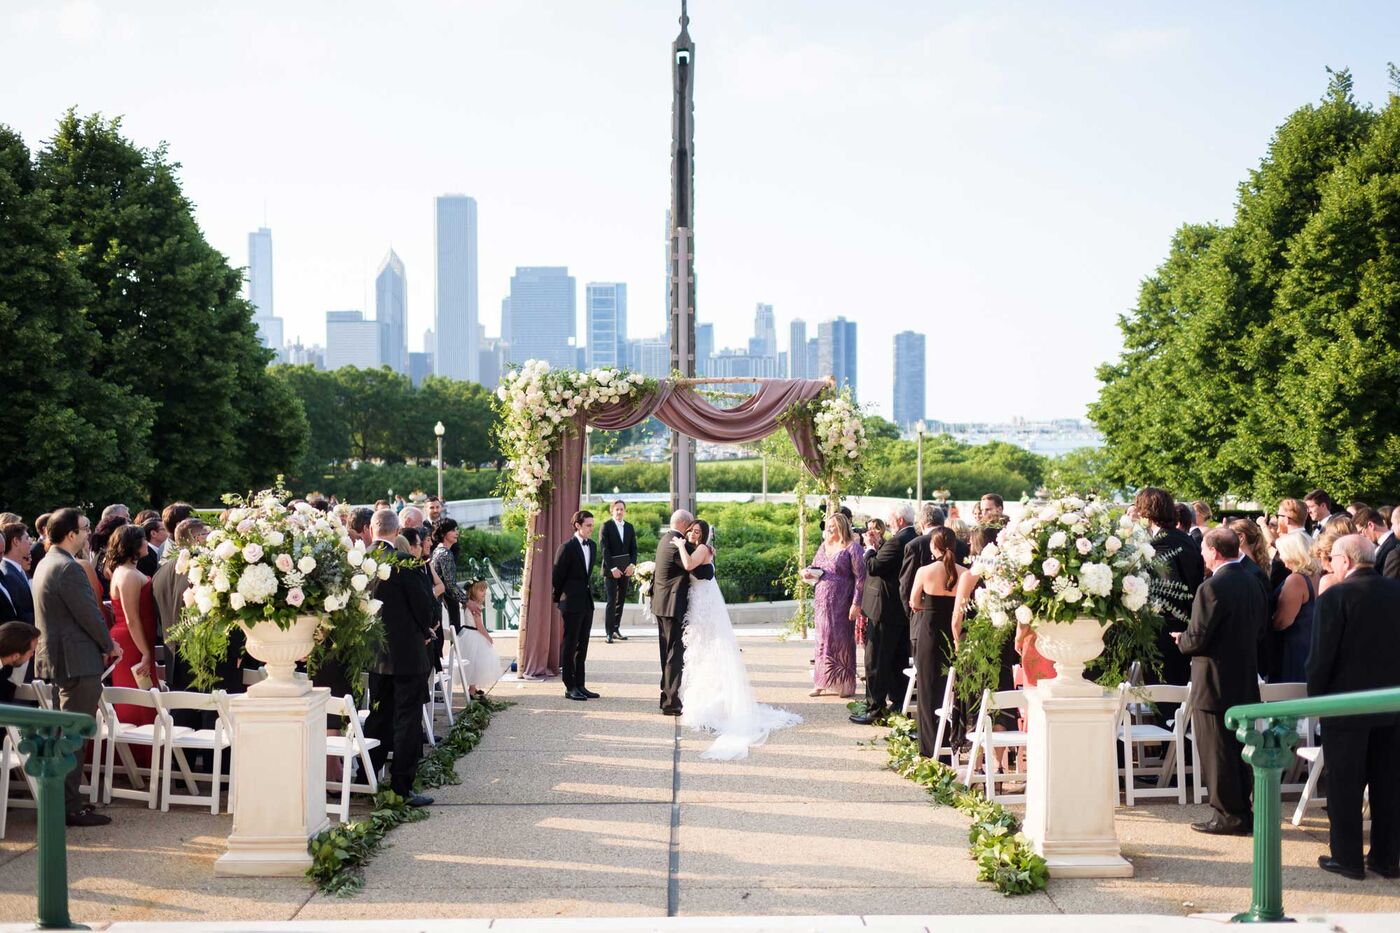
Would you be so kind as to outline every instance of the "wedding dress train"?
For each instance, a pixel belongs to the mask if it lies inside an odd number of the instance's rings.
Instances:
[[[685,651],[681,685],[682,723],[690,728],[715,733],[715,740],[700,757],[715,760],[737,760],[746,758],[750,747],[761,745],[772,731],[793,726],[803,722],[799,715],[756,702],[720,588],[714,579],[698,580],[692,577],[689,589],[689,604],[683,636]]]

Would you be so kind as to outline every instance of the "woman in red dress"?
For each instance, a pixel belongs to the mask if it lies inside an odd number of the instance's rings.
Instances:
[[[149,550],[144,530],[139,525],[124,525],[114,533],[106,552],[107,567],[111,578],[111,593],[115,623],[111,631],[113,642],[121,648],[121,655],[112,673],[112,686],[148,689],[160,684],[153,654],[156,635],[155,609],[150,579],[136,568],[136,564]],[[117,703],[115,709],[120,720],[125,724],[146,725],[154,722],[156,711],[151,708]],[[149,749],[133,748],[138,765],[149,767]]]

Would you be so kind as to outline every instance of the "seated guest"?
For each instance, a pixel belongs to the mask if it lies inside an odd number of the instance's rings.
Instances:
[[[1400,878],[1400,734],[1400,712],[1331,717],[1324,721],[1322,740],[1327,772],[1331,855],[1318,858],[1320,868],[1360,881],[1366,867],[1385,878]],[[1308,694],[1314,696],[1400,687],[1400,583],[1374,573],[1375,545],[1359,534],[1336,539],[1330,554],[1333,571],[1343,579],[1317,600],[1314,643],[1307,667]],[[1363,791],[1369,787],[1372,822],[1370,851],[1363,864],[1362,831]]]
[[[1273,603],[1272,629],[1277,635],[1279,649],[1275,676],[1270,678],[1271,682],[1300,683],[1306,679],[1306,662],[1311,647],[1317,580],[1322,569],[1311,553],[1312,541],[1305,531],[1297,530],[1283,536],[1275,543],[1278,559],[1287,567],[1288,575],[1274,592]]]
[[[0,625],[0,702],[13,703],[19,676],[28,668],[30,660],[34,655],[40,633],[38,627],[22,621],[10,621]]]

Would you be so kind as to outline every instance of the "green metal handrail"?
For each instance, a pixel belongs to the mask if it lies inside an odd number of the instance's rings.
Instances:
[[[72,923],[69,915],[65,831],[64,777],[78,764],[76,753],[95,732],[95,718],[83,713],[46,710],[0,703],[0,725],[17,727],[23,736],[17,751],[27,756],[25,771],[36,779],[37,839],[38,856],[37,879],[37,924],[40,928],[87,929]]]
[[[1278,922],[1288,920],[1283,911],[1280,818],[1280,773],[1294,761],[1293,746],[1298,742],[1297,719],[1400,711],[1400,687],[1273,702],[1233,706],[1227,711],[1225,721],[1244,745],[1243,758],[1254,770],[1254,839],[1252,901],[1250,909],[1232,918],[1235,922]]]

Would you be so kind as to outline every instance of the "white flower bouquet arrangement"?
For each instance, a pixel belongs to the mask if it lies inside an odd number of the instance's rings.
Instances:
[[[638,584],[640,594],[643,599],[650,596],[655,569],[655,561],[646,561],[635,566],[634,578]]]
[[[324,514],[303,502],[287,508],[280,491],[262,491],[250,501],[234,498],[224,520],[196,549],[182,549],[176,557],[177,571],[186,574],[191,586],[185,591],[182,619],[169,635],[192,670],[195,687],[205,689],[217,683],[215,669],[227,653],[230,630],[237,627],[247,630],[264,621],[286,631],[301,617],[312,615],[323,618],[316,632],[317,647],[308,663],[313,667],[328,649],[351,671],[368,667],[382,638],[377,602],[367,595],[371,579],[387,579],[392,563],[375,559],[352,537],[337,516]]]
[[[869,444],[861,412],[847,388],[823,398],[817,405],[813,417],[814,433],[818,447],[824,458],[829,478],[838,483],[847,481],[856,474],[860,460]]]

